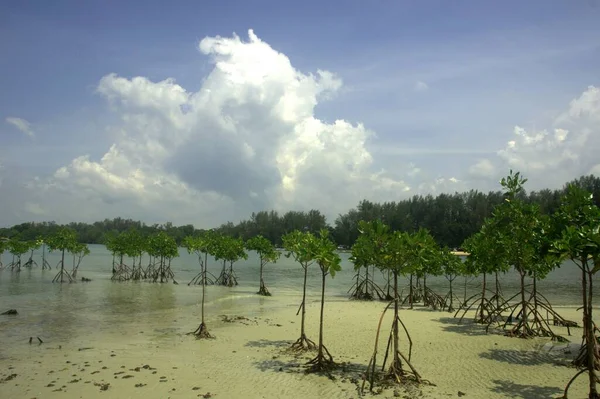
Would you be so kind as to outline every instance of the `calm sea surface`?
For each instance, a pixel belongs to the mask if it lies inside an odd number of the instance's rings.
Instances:
[[[109,332],[115,334],[128,332],[133,328],[145,328],[151,333],[157,335],[194,327],[198,322],[201,287],[186,285],[199,271],[198,259],[181,248],[179,257],[173,260],[172,265],[178,285],[172,283],[126,282],[110,281],[112,256],[103,245],[90,245],[91,254],[83,259],[77,278],[85,277],[93,280],[87,283],[57,284],[51,282],[56,272],[55,266],[60,258],[58,254],[47,254],[47,259],[54,268],[50,271],[35,267],[15,273],[8,270],[0,271],[0,312],[16,308],[20,314],[16,317],[0,316],[0,357],[14,344],[22,344],[31,336],[39,336],[49,341],[68,343],[75,335]],[[275,307],[294,306],[290,311],[294,313],[300,300],[303,273],[301,267],[292,260],[282,256],[278,262],[265,267],[265,281],[274,297],[266,298],[257,296],[259,264],[258,258],[253,252],[248,259],[234,264],[240,286],[232,288],[208,286],[206,308],[209,319],[220,314],[237,314],[249,316],[265,315]],[[539,283],[539,289],[555,306],[574,306],[580,304],[580,272],[574,264],[566,263]],[[341,253],[343,270],[334,279],[328,278],[326,294],[330,300],[345,301],[354,276],[353,266],[348,260],[349,254]],[[320,292],[320,275],[317,267],[312,267],[309,273],[309,300],[317,300]],[[502,288],[506,297],[517,292],[518,278],[515,272],[501,276]],[[443,295],[448,291],[448,284],[444,277],[429,277],[428,284],[433,290]],[[455,292],[462,297],[464,279],[458,278],[454,282]],[[213,260],[209,260],[209,271],[218,276],[220,265]],[[478,278],[468,282],[468,292],[473,293],[481,283]],[[11,255],[6,252],[1,259],[5,264],[11,262]],[[33,255],[35,260],[41,265],[41,251]],[[383,284],[381,273],[375,272],[376,280]],[[29,256],[24,256],[23,264]]]

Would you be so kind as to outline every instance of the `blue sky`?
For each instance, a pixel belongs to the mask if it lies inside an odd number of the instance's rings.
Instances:
[[[538,186],[564,183],[544,178],[549,170],[539,168],[531,148],[511,148],[511,155],[498,158],[497,152],[505,148],[518,124],[531,133],[555,129],[557,117],[569,110],[571,101],[585,94],[589,86],[599,86],[600,8],[599,1],[453,1],[347,1],[343,2],[221,1],[126,1],[5,1],[0,3],[0,107],[3,123],[0,127],[0,172],[5,174],[0,190],[16,184],[20,195],[27,196],[31,180],[48,183],[56,171],[86,153],[97,164],[113,144],[120,146],[123,134],[133,137],[122,119],[132,113],[98,93],[99,81],[112,72],[128,80],[138,75],[156,83],[171,77],[189,93],[201,92],[205,80],[215,67],[214,59],[198,50],[199,41],[207,37],[231,37],[235,31],[246,42],[249,28],[273,50],[288,57],[293,69],[307,75],[322,70],[331,71],[344,83],[311,110],[313,117],[329,125],[339,120],[362,124],[377,135],[359,145],[372,159],[361,178],[360,187],[365,187],[365,179],[382,188],[382,169],[395,182],[404,182],[408,190],[395,189],[371,200],[387,199],[427,192],[496,188],[497,177],[516,165],[535,175]],[[65,202],[51,192],[29,203],[30,212],[19,208],[25,201],[15,201],[14,207],[0,215],[0,224],[33,219],[93,218],[100,214],[64,212],[56,204]],[[261,206],[305,208],[338,200],[296,190],[293,199],[260,201]],[[145,207],[133,196],[126,204],[116,206],[110,199],[100,208],[108,217],[125,212],[144,219],[146,214],[128,211]],[[224,210],[210,224],[242,216],[258,204],[226,195],[236,212]],[[560,165],[562,180],[595,170],[592,160],[571,160]],[[35,137],[24,134],[6,118],[17,118],[29,122]],[[572,136],[596,120],[594,114],[586,120],[570,121]],[[360,189],[343,196],[354,201],[378,190]],[[130,153],[125,155],[133,169],[150,167]],[[592,148],[598,140],[586,132],[586,148]],[[486,166],[486,173],[473,172],[476,164]],[[206,187],[194,187],[196,196],[206,192]],[[541,159],[548,158],[547,146],[541,149]],[[159,204],[147,205],[154,215]],[[356,151],[343,157],[361,157]],[[257,187],[260,198],[265,187]],[[235,121],[240,114],[227,115]],[[170,172],[160,165],[160,173]]]

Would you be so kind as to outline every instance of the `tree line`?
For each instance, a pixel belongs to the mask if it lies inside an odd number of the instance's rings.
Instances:
[[[219,233],[244,240],[260,235],[266,238],[277,247],[283,246],[282,236],[296,230],[305,231],[317,234],[323,229],[327,229],[332,240],[339,246],[350,248],[359,236],[358,223],[362,220],[368,221],[381,220],[393,230],[415,232],[422,228],[426,228],[440,245],[455,248],[461,246],[464,240],[480,230],[485,219],[491,215],[494,208],[503,201],[503,193],[499,191],[482,192],[474,190],[462,193],[416,196],[401,201],[377,203],[367,200],[361,201],[356,207],[338,216],[330,225],[320,210],[300,211],[290,211],[283,214],[272,210],[253,213],[250,217],[237,223],[228,222],[214,229]],[[77,232],[79,242],[90,244],[106,244],[107,237],[133,229],[139,231],[142,236],[146,237],[162,231],[174,239],[178,245],[182,245],[186,236],[195,235],[204,230],[195,228],[192,224],[176,226],[170,222],[150,225],[139,221],[118,217],[90,223],[73,222],[65,225]],[[600,207],[600,178],[593,175],[583,176],[568,183],[562,188],[555,190],[546,189],[519,193],[519,198],[528,203],[538,203],[542,214],[553,214],[560,206],[560,199],[566,192],[566,187],[572,184],[592,193],[595,205]],[[18,239],[24,241],[33,241],[52,235],[61,226],[54,222],[28,222],[0,229],[0,238]]]

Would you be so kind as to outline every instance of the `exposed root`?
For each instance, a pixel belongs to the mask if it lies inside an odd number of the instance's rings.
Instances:
[[[62,267],[52,281],[54,283],[58,282],[62,283],[66,281],[67,281],[72,284],[73,280],[73,279],[67,270],[63,268]]]
[[[375,299],[375,294],[380,301],[386,298],[386,294],[373,280],[369,280],[365,278],[361,278],[357,272],[357,281],[353,285],[348,291],[348,293],[352,292],[349,298],[360,300],[370,301]]]
[[[460,299],[452,292],[454,291],[449,291],[443,299],[443,302],[441,308],[442,310],[446,310],[449,312],[453,312],[456,310],[454,306],[458,303],[460,307]]]
[[[470,310],[475,310],[474,322],[476,323],[490,325],[497,321],[502,320],[502,306],[499,310],[496,306],[498,295],[494,294],[491,298],[483,297],[482,291],[466,299],[465,301],[454,314],[455,319],[462,312],[459,321],[460,324]],[[516,297],[519,294],[517,294],[508,300],[502,302],[507,303]]]
[[[208,331],[206,324],[203,321],[199,326],[194,332],[188,333],[188,335],[193,335],[198,339],[210,339],[214,338]]]
[[[584,367],[587,369],[590,369],[587,365],[587,345],[585,335],[582,338],[582,344],[579,351],[578,356],[574,359],[572,363],[575,367],[579,368]],[[592,322],[593,334],[596,340],[597,344],[594,348],[595,349],[594,358],[594,366],[595,370],[600,371],[600,344],[600,334],[599,336],[600,330],[596,325],[596,324]]]
[[[306,363],[306,364],[310,366],[307,372],[320,372],[330,370],[337,366],[327,348],[323,345],[321,350],[319,352],[316,357]]]
[[[495,323],[505,330],[505,335],[512,337],[526,338],[537,337],[549,337],[553,340],[561,342],[567,342],[567,339],[553,332],[550,323],[567,327],[568,335],[571,335],[570,328],[577,325],[577,323],[565,319],[558,314],[552,307],[545,297],[538,293],[535,299],[531,293],[525,305],[527,317],[523,315],[523,302],[509,303],[516,295],[507,301],[504,301],[495,312],[495,317],[489,320],[486,329],[487,330]],[[508,313],[508,317],[503,318],[502,314]],[[546,318],[542,313],[544,310],[546,314]],[[512,323],[517,320],[516,324]]]
[[[411,363],[410,358],[412,350],[412,340],[402,320],[399,317],[394,321],[402,325],[409,342],[409,357],[407,358],[399,351],[395,353],[391,352],[394,326],[393,324],[382,366],[384,372],[387,359],[391,354],[392,361],[388,371],[382,375],[378,375],[376,368],[378,345],[382,322],[386,312],[395,303],[392,300],[386,307],[382,313],[378,324],[373,355],[370,360],[363,378],[363,382],[360,390],[363,395],[367,380],[370,385],[369,390],[372,391],[376,380],[383,383],[387,381],[391,381],[402,384],[407,382],[422,383],[429,383],[427,380],[423,380]],[[402,359],[411,371],[404,370],[401,359]]]
[[[307,338],[305,334],[302,334],[301,337],[292,344],[289,349],[290,351],[297,352],[310,351],[316,349],[317,345],[311,340]]]
[[[116,281],[126,281],[130,279],[131,275],[131,273],[129,267],[125,264],[121,263],[114,266],[114,272],[111,278],[111,280]]]
[[[151,271],[147,270],[147,276],[145,276],[153,281],[151,282],[161,282],[159,283],[167,282],[170,280],[174,280],[174,274],[171,268],[170,263],[170,259],[168,263],[163,261],[158,263],[158,267],[153,268]]]
[[[32,251],[29,258],[25,264],[22,266],[29,268],[34,267],[32,266],[38,267],[37,261],[33,260],[33,251]]]
[[[425,287],[423,294],[423,301],[424,305],[432,308],[433,310],[444,309],[445,303],[445,299],[438,294],[433,291],[428,287]]]
[[[210,273],[206,271],[203,271],[199,273],[188,283],[188,286],[193,285],[202,285],[204,279],[204,285],[213,285],[215,284],[215,280],[216,278]]]
[[[568,399],[568,391],[573,382],[581,375],[585,373],[590,371],[588,367],[582,369],[575,374],[568,383],[565,388],[563,395],[560,399]],[[600,399],[600,395],[595,395],[591,394],[587,397],[590,399]],[[600,382],[600,381],[597,376],[595,376],[596,382]]]
[[[271,296],[271,294],[268,290],[264,284],[265,283],[261,283],[261,285],[259,290],[257,293],[258,295],[267,296]]]

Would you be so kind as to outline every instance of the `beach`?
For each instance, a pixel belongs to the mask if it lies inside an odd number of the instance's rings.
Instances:
[[[364,302],[336,299],[327,302],[325,308],[324,342],[340,367],[329,375],[305,374],[303,364],[314,355],[310,353],[297,357],[284,350],[299,336],[300,318],[296,313],[299,298],[292,296],[261,298],[262,305],[251,311],[243,304],[249,301],[247,296],[239,295],[227,315],[229,321],[224,321],[222,315],[208,313],[207,322],[214,339],[198,340],[187,334],[199,325],[199,306],[155,312],[151,320],[140,316],[126,325],[106,327],[80,336],[75,330],[68,339],[12,346],[1,357],[0,398],[178,398],[201,397],[230,398],[358,398],[362,377],[372,354],[378,320],[385,304],[381,302]],[[560,396],[564,386],[576,371],[567,365],[569,357],[560,351],[548,352],[549,339],[518,339],[492,333],[486,335],[484,328],[465,319],[461,324],[447,312],[434,311],[418,306],[414,310],[402,309],[400,314],[413,339],[412,363],[424,379],[435,385],[407,385],[384,389],[377,397],[430,398],[466,397],[471,398],[548,398]],[[318,298],[311,295],[307,309],[307,336],[318,341]],[[382,358],[391,325],[391,315],[386,315],[380,340],[379,364]],[[581,378],[572,387],[570,398],[585,397],[585,379]],[[560,308],[559,312],[567,318],[580,322],[581,315],[572,308]],[[581,329],[572,329],[572,343],[580,342]],[[566,328],[555,328],[556,332],[566,335]],[[404,338],[401,349],[409,352]]]

